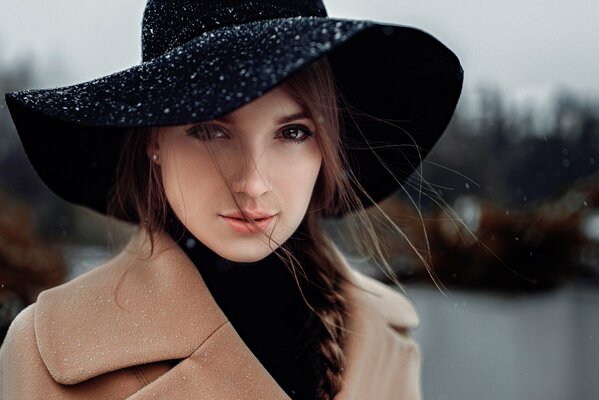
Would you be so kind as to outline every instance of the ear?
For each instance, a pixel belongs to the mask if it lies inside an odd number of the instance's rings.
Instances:
[[[154,162],[159,163],[160,154],[159,150],[158,137],[158,133],[154,131],[152,131],[150,135],[150,138],[147,145],[146,152],[147,155],[151,162]]]

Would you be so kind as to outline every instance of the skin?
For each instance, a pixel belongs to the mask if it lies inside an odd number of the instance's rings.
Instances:
[[[255,262],[267,256],[288,239],[299,226],[306,213],[322,161],[322,154],[317,142],[316,123],[305,115],[297,116],[305,110],[280,86],[218,120],[209,121],[207,125],[180,125],[160,128],[156,145],[148,148],[148,157],[157,154],[167,199],[177,216],[195,237],[220,256],[235,262]],[[233,230],[221,216],[238,209],[216,165],[220,165],[225,180],[229,182],[233,193],[242,208],[261,209],[277,215],[265,233],[272,234],[275,243],[262,233],[242,234]],[[285,121],[280,119],[294,115],[294,119]]]

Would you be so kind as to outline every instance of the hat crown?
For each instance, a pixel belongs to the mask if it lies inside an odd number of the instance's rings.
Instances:
[[[296,17],[301,16],[308,17],[312,16],[323,17],[328,16],[322,0],[253,0],[249,1],[221,0],[149,0],[144,11],[142,30],[142,61],[148,61],[161,55],[176,47],[181,45],[208,31],[260,20]]]

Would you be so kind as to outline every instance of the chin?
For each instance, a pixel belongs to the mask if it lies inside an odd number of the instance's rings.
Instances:
[[[193,235],[212,251],[223,258],[233,262],[250,263],[259,261],[267,257],[280,247],[280,245],[287,241],[290,236],[287,232],[282,232],[281,227],[277,228],[277,232],[274,233],[270,241],[268,237],[268,231],[264,235],[260,234],[252,235],[241,235],[233,234],[225,230],[216,230],[211,234],[205,237],[197,234],[193,226],[188,228]],[[205,230],[197,229],[198,233],[206,233]]]
[[[266,244],[258,243],[253,246],[245,246],[237,248],[238,247],[231,246],[225,249],[212,249],[220,256],[233,262],[250,263],[259,261],[265,258],[273,252],[276,248],[271,249]],[[223,250],[221,251],[215,251],[217,250]]]

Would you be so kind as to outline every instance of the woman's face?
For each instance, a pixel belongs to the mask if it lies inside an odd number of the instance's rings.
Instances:
[[[191,233],[213,251],[226,259],[238,262],[255,262],[267,256],[294,233],[305,216],[322,161],[322,156],[315,135],[316,124],[307,115],[300,105],[281,87],[276,88],[222,118],[200,124],[162,127],[159,131],[156,149],[149,149],[149,156],[157,152],[166,196],[174,212]],[[264,221],[266,235],[271,233],[275,243],[256,231],[244,231],[244,222],[224,217],[238,210],[222,177],[231,184],[231,188],[241,207],[247,210],[260,210],[274,216]],[[219,173],[216,163],[221,166],[223,177]]]

